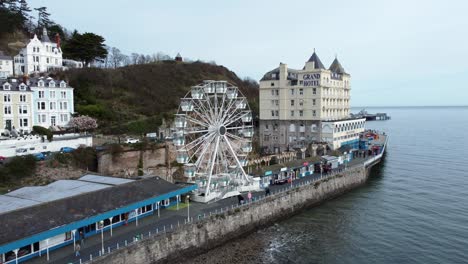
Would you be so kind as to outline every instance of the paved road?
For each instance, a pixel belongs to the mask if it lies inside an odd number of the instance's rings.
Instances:
[[[188,216],[188,209],[191,221],[197,221],[197,218],[210,215],[210,213],[218,213],[238,205],[237,197],[230,198],[206,204],[198,203],[190,203],[189,209],[184,208],[179,210],[173,210],[161,209],[159,218],[157,213],[138,220],[138,227],[134,221],[125,226],[116,227],[111,234],[110,230],[103,231],[105,252],[115,250],[117,246],[121,247],[126,244],[132,243],[136,235],[142,235],[146,238],[151,232],[151,235],[161,232],[168,231],[186,223]],[[41,257],[37,257],[25,262],[30,264],[40,263],[50,263],[54,264],[73,263],[78,263],[88,261],[93,256],[94,258],[99,256],[102,245],[101,235],[97,234],[86,238],[80,250],[80,257],[76,257],[73,249],[73,245],[69,245],[59,249],[50,252],[48,262],[44,253]],[[274,185],[270,186],[270,190],[271,194],[291,188],[302,184],[308,181],[315,181],[321,178],[321,174],[313,174],[308,176],[294,180],[292,184]],[[265,191],[252,193],[254,201],[260,197],[264,197]],[[361,163],[365,159],[360,158],[354,160],[347,165],[350,167]],[[343,170],[341,168],[334,171]],[[246,195],[243,196],[247,199]]]

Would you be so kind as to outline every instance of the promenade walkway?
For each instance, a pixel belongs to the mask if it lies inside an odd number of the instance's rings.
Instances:
[[[170,232],[180,226],[188,223],[189,218],[191,222],[195,222],[209,216],[215,214],[231,209],[238,206],[238,200],[236,196],[230,198],[206,204],[198,203],[192,203],[187,207],[183,208],[182,203],[179,210],[169,209],[164,209],[160,210],[160,217],[156,210],[153,215],[139,219],[138,223],[132,222],[127,225],[114,228],[111,235],[110,229],[103,232],[104,244],[104,250],[106,254],[118,248],[123,247],[131,243],[139,243],[134,240],[138,236],[140,239],[166,232]],[[30,264],[43,263],[61,264],[68,263],[83,263],[102,255],[102,243],[101,234],[96,234],[85,239],[81,245],[80,256],[75,256],[73,244],[50,252],[48,262],[46,254],[32,259],[25,262]],[[294,180],[291,184],[275,185],[270,186],[271,195],[288,190],[295,187],[317,181],[321,178],[321,174],[315,173],[314,174]],[[362,166],[365,159],[361,158],[356,158],[347,165],[348,169],[355,166]],[[254,203],[265,196],[265,191],[252,193]],[[328,177],[334,175],[345,169],[342,167],[327,175],[322,175],[322,177]],[[246,194],[244,197],[247,200]]]

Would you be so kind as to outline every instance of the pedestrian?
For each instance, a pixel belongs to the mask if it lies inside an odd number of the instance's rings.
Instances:
[[[244,200],[243,196],[239,194],[237,197],[238,199],[238,204],[241,205],[242,204]]]
[[[80,251],[81,247],[80,244],[77,244],[75,248],[75,256],[78,257],[80,256]]]
[[[249,190],[248,195],[248,197],[247,195],[249,202],[249,204],[252,200],[252,194]]]
[[[84,245],[84,239],[85,239],[83,231],[80,231],[79,234],[80,239],[80,243],[83,247]]]
[[[270,191],[269,187],[266,187],[265,190],[265,196],[269,196],[270,195]]]

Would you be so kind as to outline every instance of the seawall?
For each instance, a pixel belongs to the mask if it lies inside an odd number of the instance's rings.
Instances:
[[[340,195],[365,183],[368,177],[370,167],[379,161],[380,159],[370,166],[360,165],[349,168],[345,171],[317,181],[308,183],[292,189],[274,194],[256,202],[232,209],[223,213],[210,216],[195,223],[182,226],[173,231],[144,239],[138,242],[93,260],[92,263],[114,263],[118,264],[129,263],[143,264],[160,262],[162,263],[171,262],[198,254],[220,245],[230,240],[252,232],[262,227],[270,225],[279,220],[289,217],[305,208],[313,206]]]

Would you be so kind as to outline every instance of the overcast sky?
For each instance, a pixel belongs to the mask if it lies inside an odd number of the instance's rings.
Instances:
[[[277,67],[280,62],[287,63],[288,67],[300,69],[315,49],[322,61],[328,68],[336,53],[345,70],[352,75],[352,106],[451,105],[468,105],[468,1],[393,0],[389,1],[364,0],[342,1],[297,1],[293,0],[273,1],[238,0],[234,1],[207,0],[187,1],[174,0],[170,1],[141,0],[137,1],[119,0],[35,0],[29,1],[32,7],[47,6],[55,21],[70,30],[76,29],[81,32],[93,32],[105,37],[107,45],[120,48],[122,52],[129,54],[133,52],[150,54],[162,51],[174,57],[179,51],[183,57],[213,61],[234,71],[241,77],[249,77],[259,80],[265,72]]]

